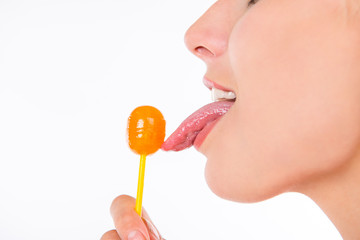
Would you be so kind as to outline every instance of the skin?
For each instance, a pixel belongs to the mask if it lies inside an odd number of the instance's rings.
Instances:
[[[236,102],[230,110],[215,126],[198,150],[208,158],[205,172],[208,184],[214,193],[223,198],[240,202],[255,202],[262,201],[282,193],[292,191],[303,193],[311,198],[320,206],[333,222],[344,239],[358,239],[360,235],[360,191],[358,187],[360,178],[360,0],[293,0],[261,0],[249,6],[248,1],[228,0],[219,0],[189,28],[185,37],[186,47],[208,65],[205,77],[235,92],[237,97]],[[114,201],[112,208],[117,233],[126,240],[129,229],[139,229],[149,239],[137,216],[132,213],[130,197],[122,196]],[[104,235],[102,239],[119,239],[110,232]]]

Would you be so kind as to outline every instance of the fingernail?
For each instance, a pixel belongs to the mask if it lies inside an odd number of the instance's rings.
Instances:
[[[143,221],[147,227],[148,231],[149,231],[150,239],[154,239],[158,240],[162,239],[162,238],[159,232],[156,228],[150,221],[145,218],[141,218],[143,219]]]
[[[136,230],[132,231],[128,234],[128,240],[146,240],[142,233]]]

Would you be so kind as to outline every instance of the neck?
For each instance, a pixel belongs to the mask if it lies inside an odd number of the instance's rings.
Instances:
[[[300,191],[308,196],[316,202],[337,228],[344,240],[360,239],[360,180],[360,156],[359,156],[346,163],[345,165],[333,172],[324,176],[322,176],[308,183],[301,187]]]

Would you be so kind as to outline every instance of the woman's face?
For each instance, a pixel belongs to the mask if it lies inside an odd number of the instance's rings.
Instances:
[[[260,0],[248,6],[249,0],[219,0],[187,31],[185,38],[188,48],[205,62],[207,66],[206,78],[236,93],[236,102],[225,116],[218,122],[199,149],[208,159],[206,169],[206,179],[211,189],[220,196],[231,200],[247,202],[260,201],[289,190],[319,175],[327,174],[343,164],[357,153],[360,141],[360,25],[358,0]]]

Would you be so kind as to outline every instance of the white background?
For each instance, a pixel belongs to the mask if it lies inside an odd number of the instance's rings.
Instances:
[[[39,240],[87,239],[99,239],[103,233],[113,227],[109,211],[110,204],[117,195],[126,194],[135,195],[136,191],[139,157],[130,151],[125,140],[127,117],[134,108],[140,105],[153,105],[161,110],[167,121],[167,136],[189,114],[210,101],[210,94],[201,81],[206,66],[186,50],[183,41],[185,30],[214,2],[209,0],[183,0],[179,1],[159,0],[146,1],[120,0],[34,0],[30,1],[0,0],[0,240],[34,239]],[[185,239],[340,239],[339,234],[329,220],[311,200],[299,194],[291,193],[258,204],[244,204],[229,202],[216,197],[207,187],[203,173],[206,159],[193,149],[177,153],[159,152],[148,158],[145,184],[144,205],[165,238],[172,240]]]

